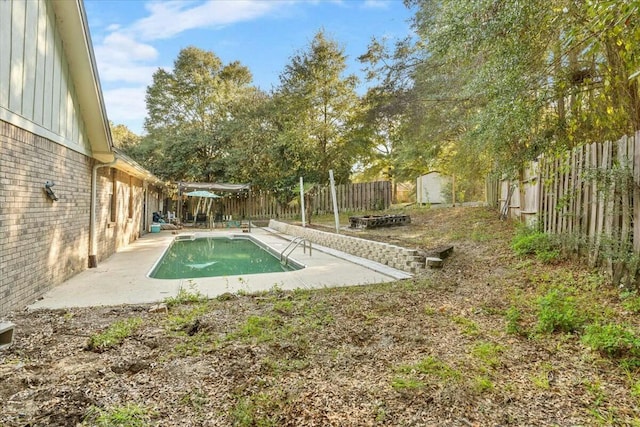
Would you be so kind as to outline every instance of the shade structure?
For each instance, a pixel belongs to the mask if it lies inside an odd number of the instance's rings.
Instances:
[[[185,193],[186,196],[198,197],[213,198],[218,198],[222,197],[215,194],[205,190],[198,190],[196,191],[192,191],[188,193]]]
[[[197,195],[202,191],[210,192],[213,191],[221,193],[226,193],[239,194],[243,193],[247,195],[248,201],[248,230],[251,230],[252,195],[251,184],[211,183],[177,182],[178,197],[185,196]],[[211,205],[214,198],[223,198],[219,196],[209,199]],[[179,219],[182,219],[182,214],[183,210],[181,208]]]

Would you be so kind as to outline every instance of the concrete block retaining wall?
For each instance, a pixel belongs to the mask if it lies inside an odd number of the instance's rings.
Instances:
[[[417,249],[409,249],[381,242],[372,241],[355,237],[320,231],[315,229],[302,227],[280,222],[274,220],[270,220],[269,227],[275,230],[289,235],[302,237],[313,243],[330,248],[338,250],[357,256],[375,261],[393,268],[411,273],[417,273],[425,270],[425,257],[419,253]]]

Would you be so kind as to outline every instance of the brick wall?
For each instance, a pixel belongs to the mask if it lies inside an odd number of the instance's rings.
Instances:
[[[0,120],[0,314],[23,307],[31,303],[48,290],[87,268],[89,251],[89,239],[92,159],[42,137],[37,136]],[[118,170],[106,167],[98,169],[97,204],[97,219],[98,263],[139,237],[142,232],[144,182]],[[43,189],[46,179],[56,182],[53,189],[59,200],[54,202],[47,197]],[[114,178],[117,198],[115,221],[111,221],[111,198]],[[155,199],[159,190],[149,186],[149,192]],[[152,211],[147,211],[149,219]]]
[[[320,231],[315,229],[297,226],[280,222],[274,220],[270,220],[269,227],[275,230],[289,235],[302,237],[314,243],[364,258],[372,260],[406,272],[415,273],[425,270],[425,257],[420,254],[418,250],[405,248],[381,242],[372,241],[355,237]]]
[[[32,134],[0,120],[0,313],[21,307],[33,301],[47,290],[86,268],[87,264],[89,236],[88,229],[90,210],[91,159],[44,138]],[[55,181],[53,189],[59,200],[53,203],[43,191],[45,180]]]

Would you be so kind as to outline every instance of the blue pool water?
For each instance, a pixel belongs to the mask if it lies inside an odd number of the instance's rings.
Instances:
[[[178,279],[255,274],[290,271],[298,269],[295,265],[282,265],[279,260],[268,251],[248,238],[208,237],[191,239],[175,239],[150,274],[149,277],[161,279]]]

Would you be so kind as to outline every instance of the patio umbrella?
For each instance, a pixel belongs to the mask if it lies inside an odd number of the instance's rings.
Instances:
[[[199,199],[194,218],[194,224],[195,224],[198,212],[199,212],[201,203],[203,199],[210,199],[206,206],[205,210],[208,217],[209,216],[212,203],[213,199],[222,197],[215,194],[205,190],[195,190],[185,194],[192,197],[199,197]]]

